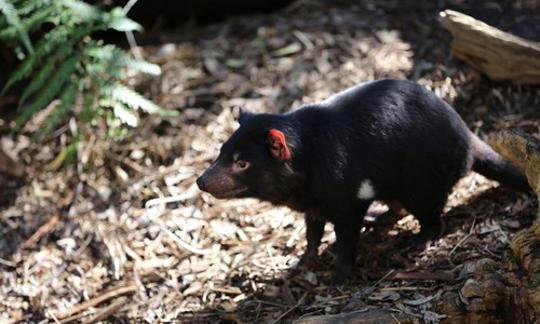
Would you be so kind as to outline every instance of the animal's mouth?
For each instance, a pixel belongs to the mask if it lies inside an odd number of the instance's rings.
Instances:
[[[236,198],[243,193],[247,192],[249,188],[245,187],[240,187],[238,188],[232,189],[228,191],[221,192],[217,192],[211,193],[214,197],[219,199]]]

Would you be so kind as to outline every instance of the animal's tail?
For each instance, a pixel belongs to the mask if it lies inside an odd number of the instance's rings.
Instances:
[[[521,169],[504,158],[492,149],[489,145],[484,142],[474,134],[471,133],[471,141],[474,159],[472,169],[477,172],[491,179],[498,181],[503,185],[510,188],[525,192],[529,191],[531,188],[524,173]]]

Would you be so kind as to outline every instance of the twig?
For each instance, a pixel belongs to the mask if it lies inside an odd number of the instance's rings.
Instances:
[[[304,33],[297,30],[293,32],[294,36],[303,44],[307,51],[309,51],[313,50],[314,46],[312,42],[309,39]]]
[[[429,272],[421,271],[417,271],[411,272],[405,271],[403,272],[397,272],[393,277],[392,275],[392,280],[437,280],[448,281],[453,280],[455,276],[452,273],[443,271]]]
[[[120,298],[119,298],[108,306],[102,309],[96,314],[87,320],[82,323],[86,323],[84,324],[94,323],[105,319],[111,315],[117,312],[122,306],[126,305],[127,299],[128,298],[122,297]]]
[[[183,195],[178,195],[163,197],[155,198],[148,200],[145,204],[145,208],[149,208],[154,206],[157,205],[170,203],[175,202],[183,201],[187,199],[185,194]]]
[[[399,286],[395,287],[383,287],[378,289],[381,291],[409,291],[428,290],[432,290],[434,289],[429,287],[411,286]]]
[[[270,248],[270,244],[266,244],[266,249],[271,261],[272,266],[275,273],[278,273],[278,269],[274,258]]]
[[[138,47],[137,46],[136,41],[134,35],[132,31],[127,31],[125,32],[128,43],[132,52],[135,57],[136,58],[140,60],[143,58],[141,53]],[[131,9],[137,2],[139,0],[129,0],[127,4],[124,6],[122,10],[123,14],[127,16],[128,13]]]
[[[394,274],[395,270],[393,269],[392,269],[387,273],[374,284],[370,287],[373,288],[375,288],[377,286],[383,281],[393,274]]]
[[[127,15],[128,13],[131,9],[138,1],[139,0],[129,0],[129,2],[123,7],[122,11],[124,15]]]
[[[292,234],[286,244],[287,247],[292,247],[295,242],[298,238],[298,236],[301,231],[305,226],[305,223],[303,222],[298,226],[297,227]]]
[[[101,295],[79,304],[71,309],[67,311],[63,312],[59,312],[54,315],[58,318],[62,319],[67,317],[73,314],[76,314],[81,312],[88,308],[92,307],[117,296],[135,292],[137,289],[137,285],[133,283],[129,283],[128,285],[120,287],[114,289],[104,293]]]
[[[191,245],[183,240],[170,230],[169,230],[163,222],[157,218],[149,217],[150,220],[158,224],[163,231],[176,243],[183,249],[191,253],[200,255],[204,255],[208,254],[211,250],[203,249],[205,250],[195,247],[191,246]],[[148,205],[152,200],[147,202],[147,206]],[[155,199],[159,199],[161,198],[157,198]]]
[[[275,324],[279,322],[279,321],[290,313],[301,305],[303,302],[308,293],[309,292],[305,292],[304,294],[298,301],[295,305],[280,315],[278,318],[271,322],[271,324]]]
[[[2,265],[14,268],[18,265],[16,264],[18,263],[10,261],[2,258],[0,258],[0,264],[2,264]]]
[[[476,217],[475,217],[472,224],[468,234],[462,238],[450,252],[449,255],[449,257],[456,251],[458,247],[464,243],[469,237],[473,235],[473,232],[475,227],[476,221]]]
[[[34,245],[44,236],[49,232],[53,230],[56,225],[58,224],[60,219],[58,215],[54,215],[44,224],[40,226],[36,232],[28,239],[21,244],[21,249],[26,249]]]
[[[183,240],[171,231],[164,226],[161,226],[161,229],[170,236],[171,239],[176,242],[179,246],[185,250],[194,254],[202,255],[206,255],[211,251],[197,248],[192,246]]]
[[[49,311],[48,314],[49,315],[51,316],[55,323],[60,324],[60,322],[56,317],[52,311]]]
[[[391,317],[399,324],[401,324],[401,321],[398,320],[393,313],[390,313]]]
[[[89,315],[90,314],[86,313],[82,312],[65,318],[61,320],[60,321],[61,324],[75,322],[77,323],[80,322],[80,319],[85,317]]]

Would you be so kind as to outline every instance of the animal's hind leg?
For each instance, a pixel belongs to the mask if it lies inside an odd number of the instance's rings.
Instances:
[[[442,212],[446,202],[446,194],[439,197],[427,197],[406,203],[406,209],[416,217],[419,222],[421,227],[420,232],[416,237],[419,243],[422,242],[426,242],[434,239],[443,234],[445,228],[442,216]]]
[[[418,235],[418,241],[430,241],[440,236],[444,233],[445,227],[442,217],[442,208],[417,217],[420,223],[421,229]]]

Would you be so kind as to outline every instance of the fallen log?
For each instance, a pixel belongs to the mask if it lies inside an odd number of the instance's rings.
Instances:
[[[532,323],[537,317],[534,304],[534,290],[523,287],[516,287],[510,286],[503,276],[499,273],[499,269],[504,266],[499,262],[488,259],[481,259],[475,262],[471,276],[464,284],[459,292],[446,291],[437,305],[437,311],[447,316],[441,320],[441,324],[452,323],[477,323],[482,324],[501,323]]]
[[[506,80],[522,83],[540,84],[540,43],[521,38],[503,31],[467,15],[451,10],[445,10],[440,13],[442,25],[453,34],[453,40],[451,46],[454,55],[465,61],[474,68],[484,73],[490,78],[497,81]]]
[[[520,130],[517,129],[513,130],[506,130],[499,133],[488,140],[495,150],[505,158],[513,162],[517,165],[524,169],[530,185],[538,197],[540,197],[540,140]],[[537,220],[540,219],[540,209],[537,215]]]

